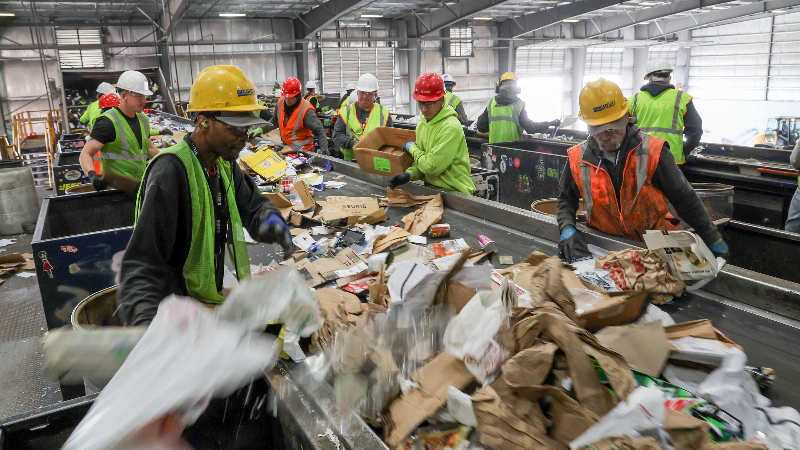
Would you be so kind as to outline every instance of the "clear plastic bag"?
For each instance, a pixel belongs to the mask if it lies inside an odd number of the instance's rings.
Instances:
[[[593,310],[596,305],[605,299],[605,296],[597,292],[588,289],[574,288],[568,288],[574,302],[575,302],[576,314],[579,316]]]

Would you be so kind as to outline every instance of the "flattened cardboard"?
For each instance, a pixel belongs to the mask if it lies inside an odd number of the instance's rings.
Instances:
[[[256,173],[264,177],[266,181],[271,182],[280,179],[286,174],[286,170],[289,166],[278,154],[268,147],[264,147],[253,154],[240,159]]]
[[[300,275],[309,286],[314,287],[329,281],[340,278],[335,272],[350,269],[363,262],[366,271],[366,263],[350,248],[345,248],[337,253],[335,257],[324,257],[311,261],[306,258],[295,263],[293,267],[298,271]]]
[[[622,326],[606,327],[594,334],[600,342],[623,356],[631,367],[653,377],[659,377],[669,357],[670,349],[666,335],[660,321],[641,324],[634,324]]]
[[[292,207],[294,211],[301,212],[306,211],[317,205],[312,196],[307,186],[303,180],[299,180],[294,183],[293,188],[291,192],[296,193],[302,202],[302,205],[295,205]]]
[[[416,140],[416,133],[412,130],[407,130],[391,127],[378,127],[366,134],[359,142],[354,145],[353,149],[356,160],[360,168],[363,172],[386,176],[390,176],[405,172],[414,162],[413,157],[402,149],[407,142]]]
[[[462,361],[446,352],[442,352],[424,366],[412,376],[412,380],[418,382],[421,387],[411,389],[408,393],[403,394],[389,405],[388,411],[384,416],[384,422],[386,426],[386,443],[391,448],[395,448],[408,437],[413,430],[442,407],[446,403],[448,388],[452,386],[460,390],[465,389],[472,381],[473,377]]]
[[[360,223],[374,224],[386,220],[384,209],[379,204],[376,198],[370,197],[360,197],[332,196],[319,203],[321,207],[319,217],[323,222],[330,223],[345,222],[350,226]]]

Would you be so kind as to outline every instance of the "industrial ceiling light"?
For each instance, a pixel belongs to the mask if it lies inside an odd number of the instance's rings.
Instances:
[[[576,23],[580,21],[576,19],[565,19],[561,21],[565,23]]]
[[[11,12],[0,12],[0,17],[14,17],[15,15],[15,13]]]
[[[219,13],[219,16],[222,17],[243,17],[247,15],[244,13]]]
[[[649,21],[641,21],[643,22],[639,22],[639,24],[648,24],[651,22]]]
[[[662,2],[643,1],[639,3],[639,5],[644,6],[653,6],[658,5],[664,3]]]
[[[474,17],[473,20],[484,21],[490,21],[494,19],[490,17],[489,17]]]
[[[724,10],[729,8],[729,6],[714,6],[710,9],[719,10]]]
[[[376,14],[363,14],[359,16],[362,18],[382,18],[383,16],[384,15]]]
[[[788,12],[785,10],[780,9],[776,9],[771,12],[775,13],[780,14]]]

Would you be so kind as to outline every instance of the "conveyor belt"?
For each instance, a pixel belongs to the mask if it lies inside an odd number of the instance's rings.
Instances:
[[[770,367],[776,369],[777,379],[767,396],[778,406],[800,407],[800,390],[794,386],[794,380],[800,379],[800,322],[743,304],[737,301],[710,293],[701,291],[694,294],[689,293],[664,308],[678,322],[706,318],[730,338],[744,347],[751,365]],[[552,238],[546,239],[533,234],[534,230],[540,230],[543,225],[534,216],[529,223],[532,233],[518,232],[519,224],[496,217],[503,225],[446,207],[442,221],[451,225],[452,230],[450,238],[428,240],[432,242],[453,238],[463,238],[470,244],[477,246],[477,236],[483,234],[495,240],[499,255],[513,256],[514,263],[518,263],[534,250],[553,255],[557,254],[557,234],[552,224]],[[339,190],[330,189],[313,194],[318,201],[328,196],[362,196],[385,195],[385,187],[347,176],[339,180],[348,184]],[[252,263],[268,264],[274,256],[267,245],[251,245],[249,250]],[[400,222],[402,217],[416,208],[389,207],[386,211],[387,225]],[[408,191],[421,190],[430,193],[426,187],[406,185]],[[325,173],[327,179],[336,176],[339,172]],[[597,240],[592,242],[603,246],[603,241]],[[495,267],[503,267],[495,260]],[[480,200],[479,204],[490,202]],[[382,177],[376,177],[380,183]]]

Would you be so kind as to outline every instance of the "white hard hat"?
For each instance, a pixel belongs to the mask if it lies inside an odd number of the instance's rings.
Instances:
[[[114,86],[107,82],[101,82],[98,86],[96,92],[102,95],[103,95],[116,92],[115,91]]]
[[[365,73],[359,77],[356,89],[362,92],[378,92],[378,79],[373,75],[369,73]]]
[[[350,82],[348,83],[347,84],[345,90],[352,90],[356,89],[356,83],[354,82]]]
[[[120,76],[116,86],[121,90],[126,90],[148,96],[154,94],[149,89],[147,78],[141,72],[128,70],[122,73]]]
[[[448,83],[450,83],[455,82],[451,74],[445,74],[442,76],[443,82]]]
[[[646,77],[655,72],[662,72],[667,71],[672,72],[673,70],[668,61],[664,59],[659,58],[653,59],[648,61],[647,65],[647,69]]]
[[[306,85],[306,89],[316,89],[317,87],[316,82],[314,81],[308,81]]]

